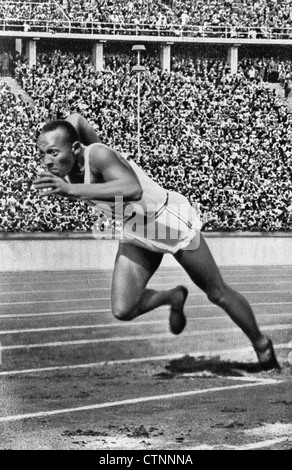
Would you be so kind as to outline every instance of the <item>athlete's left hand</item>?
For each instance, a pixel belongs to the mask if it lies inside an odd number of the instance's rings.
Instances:
[[[70,195],[69,191],[70,185],[66,181],[59,177],[49,172],[42,172],[34,182],[34,187],[38,190],[44,190],[40,193],[40,197],[43,197],[53,195],[67,197]]]

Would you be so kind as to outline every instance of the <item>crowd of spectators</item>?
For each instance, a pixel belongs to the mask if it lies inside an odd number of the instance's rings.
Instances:
[[[281,100],[262,79],[259,72],[255,77],[249,78],[249,69],[255,65],[255,61],[242,61],[238,75],[232,76],[224,60],[174,56],[170,73],[161,70],[157,58],[149,56],[145,61],[146,70],[141,83],[141,131],[142,166],[150,175],[167,189],[180,191],[192,202],[198,204],[207,230],[246,230],[269,231],[290,229],[292,136],[292,117]],[[40,199],[32,186],[39,162],[35,143],[37,131],[47,118],[64,118],[72,112],[79,112],[89,120],[105,143],[137,160],[137,77],[131,70],[133,62],[129,55],[122,54],[107,56],[104,72],[96,72],[88,55],[81,53],[77,55],[57,51],[38,55],[38,66],[30,69],[24,60],[17,61],[16,76],[23,89],[36,101],[34,109],[13,94],[2,84],[0,92],[0,169],[2,177],[0,199],[1,231],[89,230],[93,222],[91,211],[83,203],[51,198]]]
[[[177,18],[182,20],[184,24],[201,24],[205,22],[217,26],[228,24],[234,26],[247,26],[258,27],[265,26],[273,28],[291,27],[292,13],[291,2],[287,0],[219,0],[164,0],[164,3],[171,7]]]
[[[36,3],[29,1],[0,1],[0,19],[9,17],[30,20],[34,25],[41,20],[55,21],[55,27],[59,30],[63,26],[73,32],[116,33],[133,30],[136,35],[138,31],[148,34],[164,33],[174,35],[180,35],[184,33],[199,36],[217,36],[261,38],[266,39],[273,37],[291,37],[292,21],[292,6],[290,0],[144,0],[59,0],[55,2],[48,0]],[[61,18],[61,22],[57,21]]]
[[[60,0],[60,4],[72,21],[97,21],[107,23],[128,24],[149,24],[156,28],[169,27],[176,25],[184,27],[207,24],[212,26],[219,27],[227,25],[237,27],[245,26],[259,28],[264,27],[277,29],[288,28],[292,26],[292,7],[290,1],[274,0],[154,0]]]
[[[253,60],[249,58],[241,62],[242,69],[246,77],[251,80],[255,80],[259,77],[263,80],[267,82],[274,83],[280,83],[283,88],[283,95],[286,101],[288,101],[290,94],[292,90],[292,60],[281,60],[277,59],[273,58],[267,59],[262,58]]]
[[[0,171],[1,175],[0,190],[0,223],[2,232],[25,232],[63,230],[89,230],[92,224],[89,213],[82,203],[77,204],[64,200],[40,199],[32,184],[37,174],[37,170],[41,162],[38,160],[35,146],[36,130],[39,123],[45,120],[45,112],[39,108],[34,109],[19,96],[15,97],[5,82],[0,80]]]
[[[58,5],[51,0],[25,0],[27,1],[19,0],[0,0],[0,28],[8,30],[23,30],[27,32],[31,29],[40,26],[46,29],[53,27],[61,27],[64,20],[64,15]]]
[[[254,79],[260,77],[263,81],[273,83],[280,83],[284,85],[285,80],[291,76],[292,72],[292,60],[285,60],[278,58],[270,57],[272,58],[262,58],[251,59],[253,58],[247,58],[241,61],[241,66],[247,78]]]

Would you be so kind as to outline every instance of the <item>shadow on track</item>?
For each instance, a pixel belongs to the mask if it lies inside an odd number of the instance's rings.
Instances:
[[[251,374],[255,374],[262,373],[260,366],[256,363],[250,363],[227,361],[223,360],[218,356],[208,359],[204,357],[196,358],[189,356],[185,356],[185,357],[171,361],[165,368],[167,372],[159,374],[155,377],[169,379],[184,375],[216,376],[240,377],[245,376],[246,373]],[[280,372],[274,371],[271,373],[279,375]]]

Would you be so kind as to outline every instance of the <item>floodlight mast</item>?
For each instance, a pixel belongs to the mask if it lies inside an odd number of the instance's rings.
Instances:
[[[141,73],[145,71],[145,67],[141,65],[141,53],[145,51],[146,51],[146,49],[144,45],[135,45],[132,47],[132,51],[137,53],[137,65],[133,67],[133,71],[138,74],[137,75],[138,80],[137,81],[137,141],[138,155],[138,159],[139,163],[142,163],[141,140]]]

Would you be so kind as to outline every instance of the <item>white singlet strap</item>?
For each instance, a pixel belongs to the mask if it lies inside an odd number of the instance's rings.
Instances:
[[[91,147],[92,146],[87,146],[84,153],[84,184],[90,184],[91,182],[91,174],[90,169],[89,158]]]

